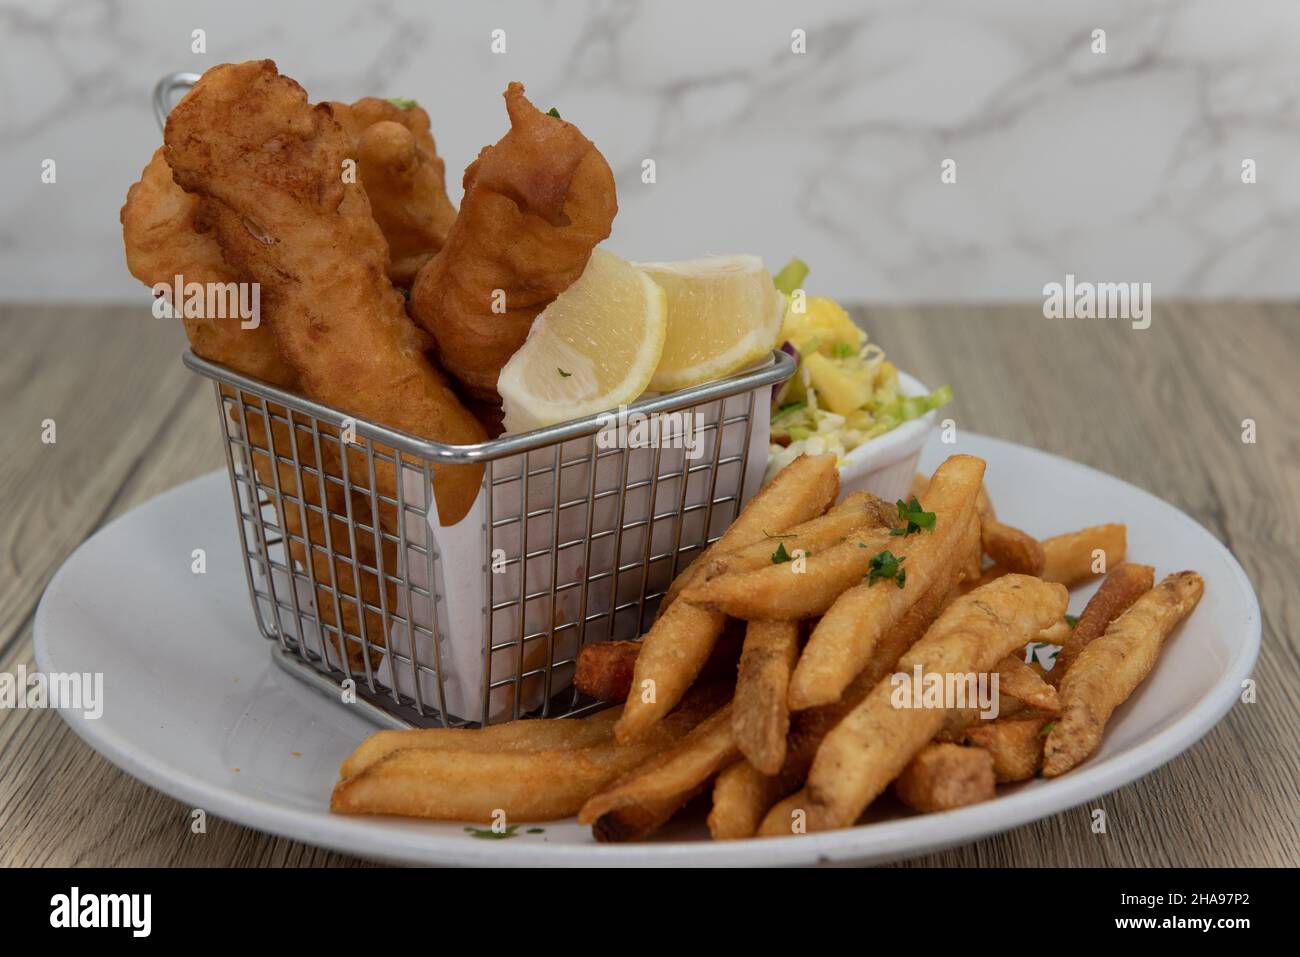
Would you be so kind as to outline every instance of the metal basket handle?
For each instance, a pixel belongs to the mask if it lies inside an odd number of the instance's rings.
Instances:
[[[199,74],[187,72],[175,72],[162,77],[156,84],[153,91],[153,107],[160,130],[164,129],[167,117],[173,105],[173,97],[179,91],[183,94],[193,87],[200,78]]]

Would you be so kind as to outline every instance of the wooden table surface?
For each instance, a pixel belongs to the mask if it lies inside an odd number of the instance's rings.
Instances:
[[[901,365],[929,383],[952,382],[958,398],[950,412],[960,426],[1067,456],[1149,489],[1200,521],[1237,555],[1259,594],[1265,638],[1256,671],[1258,702],[1238,705],[1206,738],[1169,764],[1099,801],[1112,824],[1107,835],[1094,835],[1086,806],[972,844],[914,859],[910,865],[1047,865],[1052,866],[1295,865],[1300,862],[1298,634],[1300,630],[1300,406],[1295,399],[1300,370],[1300,306],[1237,304],[1157,307],[1151,328],[1137,332],[1121,321],[1044,319],[1038,306],[867,308],[858,317]],[[174,325],[149,318],[144,308],[0,306],[0,402],[5,454],[0,463],[5,519],[0,525],[0,672],[32,667],[31,623],[42,589],[67,554],[105,523],[154,495],[223,464],[210,386],[181,368],[183,337]],[[83,744],[53,711],[0,710],[0,865],[358,865],[366,862],[212,819],[206,836],[190,834],[188,808],[127,776]],[[57,421],[57,444],[40,443],[41,422]],[[1242,444],[1240,423],[1256,420],[1258,443]]]

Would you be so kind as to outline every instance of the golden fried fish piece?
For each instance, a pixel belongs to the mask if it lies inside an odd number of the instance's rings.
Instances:
[[[303,391],[314,399],[416,435],[454,444],[481,442],[486,434],[421,351],[422,338],[406,316],[403,297],[388,281],[388,247],[374,218],[364,188],[343,175],[354,144],[327,104],[311,106],[301,85],[279,73],[271,60],[211,67],[170,114],[165,129],[165,155],[178,185],[211,201],[213,225],[226,260],[261,285],[262,302],[275,313],[273,328],[281,352],[297,372]],[[440,521],[448,525],[462,519],[478,495],[482,466],[437,467],[433,484]],[[378,492],[395,498],[397,475],[393,464],[375,459]]]
[[[420,267],[443,247],[457,214],[446,193],[445,164],[437,152],[427,111],[412,103],[400,105],[390,100],[368,97],[351,104],[329,103],[337,120],[353,138],[356,148],[357,171],[369,198],[373,214],[389,245],[391,263],[389,273],[394,283],[409,289]]]
[[[178,275],[186,282],[229,284],[241,281],[239,274],[227,264],[208,222],[201,216],[201,200],[176,186],[160,146],[143,171],[140,180],[131,186],[120,214],[128,271],[151,288],[162,283],[170,288]],[[238,318],[185,317],[183,321],[191,346],[197,355],[283,388],[295,388],[297,375],[280,354],[268,323],[244,329]]]
[[[535,317],[583,272],[593,248],[609,234],[617,209],[614,175],[601,152],[573,125],[536,109],[524,95],[524,85],[512,82],[504,95],[512,127],[496,145],[485,147],[464,174],[465,195],[445,247],[421,269],[411,294],[412,314],[433,335],[439,360],[473,401],[500,408],[496,385],[502,367],[525,340]]]

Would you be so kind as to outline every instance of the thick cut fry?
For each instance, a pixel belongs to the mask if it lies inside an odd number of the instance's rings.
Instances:
[[[659,611],[661,615],[714,558],[739,549],[767,542],[772,534],[783,533],[792,526],[798,526],[825,513],[839,495],[838,470],[834,454],[815,456],[801,455],[784,468],[745,505],[731,526],[691,564],[676,576],[662,602]],[[838,513],[851,508],[847,502],[831,510]]]
[[[340,766],[340,778],[352,777],[393,752],[414,749],[496,752],[576,750],[612,741],[612,726],[620,711],[613,707],[587,718],[531,719],[513,721],[478,729],[454,729],[440,728],[405,730],[383,730],[370,735]]]
[[[1003,658],[997,663],[996,670],[999,677],[999,688],[1001,693],[1008,695],[1039,711],[1051,714],[1059,713],[1059,704],[1056,689],[1045,681],[1041,675],[1027,664],[1018,653]]]
[[[372,216],[366,194],[358,184],[345,182],[340,173],[351,149],[351,138],[335,121],[328,106],[310,107],[302,89],[267,60],[211,67],[172,112],[165,128],[165,155],[178,185],[210,201],[213,222],[226,261],[261,286],[262,299],[273,309],[275,338],[309,397],[416,435],[460,445],[483,441],[487,435],[424,356],[422,337],[406,317],[403,298],[387,279],[387,245]],[[439,515],[444,525],[460,521],[478,496],[482,466],[438,466],[433,482]],[[392,462],[375,461],[379,492],[395,500],[397,475]]]
[[[410,748],[391,752],[357,774],[336,783],[331,802],[332,812],[351,814],[386,814],[446,820],[489,822],[499,810],[511,821],[548,820],[574,815],[590,797],[654,755],[682,740],[689,732],[724,704],[732,689],[724,684],[694,689],[679,709],[662,721],[634,746],[619,746],[610,739],[590,747],[543,750],[450,750],[438,748]]]
[[[941,728],[947,710],[940,708],[894,708],[892,682],[883,679],[822,741],[803,791],[772,809],[762,827],[762,834],[787,834],[802,829],[817,831],[849,826]],[[953,602],[927,633],[896,665],[899,672],[909,674],[918,664],[926,674],[961,675],[985,672],[1063,614],[1069,597],[1064,587],[1027,576],[1008,575]]]
[[[810,556],[846,542],[850,536],[872,530],[886,530],[898,524],[896,508],[864,492],[856,492],[824,515],[792,527],[780,535],[772,535],[750,545],[722,553],[709,561],[700,569],[696,581],[701,583],[724,574],[771,567],[779,549],[783,549],[785,554],[794,557],[800,552]]]
[[[799,626],[797,622],[771,621],[751,621],[748,625],[739,667],[732,712],[733,728],[740,751],[750,763],[765,774],[776,774],[784,763],[789,722],[787,695],[789,679],[798,652]]]
[[[914,810],[927,813],[949,810],[991,799],[996,796],[994,762],[989,753],[978,748],[967,748],[953,744],[939,743],[925,746],[908,764],[893,784],[894,794],[905,804]]]
[[[1072,587],[1100,574],[1124,561],[1126,553],[1126,526],[1122,524],[1104,524],[1043,540],[1045,563],[1040,577],[1047,581],[1057,582]]]
[[[1047,680],[1058,686],[1070,667],[1085,647],[1093,640],[1103,634],[1111,622],[1125,611],[1154,585],[1154,570],[1152,566],[1124,562],[1115,566],[1079,616],[1074,629],[1067,634],[1053,668],[1047,674]]]
[[[695,680],[714,647],[727,616],[697,607],[686,599],[673,603],[656,621],[644,638],[635,666],[632,688],[622,717],[615,728],[620,742],[631,742],[673,707]],[[715,547],[729,548],[744,546],[768,534],[778,533],[824,512],[838,495],[838,473],[833,455],[799,457],[787,466],[745,506]]]
[[[1041,767],[1044,748],[1045,728],[1049,728],[1052,719],[1044,717],[1000,718],[994,721],[982,722],[965,730],[958,738],[958,743],[983,750],[991,756],[995,781],[999,783],[1011,783],[1033,778]]]
[[[729,840],[753,837],[768,809],[787,792],[781,775],[765,775],[743,758],[718,773],[712,793],[712,805],[707,821],[712,839]]]
[[[1005,571],[1039,576],[1043,571],[1046,559],[1043,547],[1037,540],[1023,531],[1001,522],[994,518],[982,517],[982,546],[985,553]]]
[[[975,511],[975,501],[984,470],[983,460],[970,456],[952,456],[934,473],[924,506],[936,515],[934,530],[900,538],[895,553],[905,557],[906,584],[899,589],[893,581],[858,584],[841,594],[813,631],[791,678],[790,705],[794,711],[835,701],[870,659],[873,647],[921,597],[934,581],[942,579],[946,566],[961,562],[960,548]],[[807,577],[812,577],[814,562],[810,559]]]
[[[657,620],[641,642],[641,649],[635,663],[632,682],[623,715],[616,726],[616,736],[620,742],[629,743],[635,740],[671,709],[699,675],[725,624],[726,616],[699,608],[686,601],[678,601]]]
[[[624,702],[629,695],[636,661],[641,649],[642,641],[615,641],[599,643],[585,647],[579,652],[575,675],[575,688],[581,693],[586,694],[605,702]],[[743,643],[743,631],[732,626],[741,623],[730,623],[722,632],[700,671],[697,681],[724,679],[734,680]]]
[[[627,699],[632,682],[635,664],[641,645],[640,641],[608,641],[586,646],[579,651],[575,668],[574,685],[579,693],[593,697],[601,701],[617,702]]]
[[[694,796],[702,791],[714,774],[740,757],[732,729],[731,705],[728,704],[700,724],[678,743],[645,762],[612,786],[589,799],[578,813],[579,823],[592,825],[593,835],[601,842],[629,841],[645,837],[665,823]]]
[[[1197,606],[1205,588],[1202,577],[1193,571],[1184,571],[1169,576],[1140,598],[1101,635],[1086,646],[1064,676],[1060,690],[1062,713],[1047,737],[1043,770],[1045,777],[1055,777],[1073,768],[1095,750],[1113,710],[1126,700],[1152,670],[1166,636]]]
[[[411,294],[412,312],[434,338],[440,361],[466,392],[483,402],[500,404],[496,386],[501,369],[525,340],[536,316],[583,273],[593,248],[609,235],[617,209],[615,178],[602,153],[572,124],[537,110],[525,96],[523,84],[510,83],[504,95],[512,128],[494,145],[485,147],[463,175],[464,197],[443,249],[420,270]]]

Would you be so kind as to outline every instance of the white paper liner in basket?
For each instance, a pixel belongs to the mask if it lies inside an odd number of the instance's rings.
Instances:
[[[769,442],[768,387],[755,396],[750,424],[750,392],[707,405],[668,418],[696,415],[695,448],[683,448],[678,427],[668,426],[659,447],[631,447],[637,436],[610,441],[611,432],[565,442],[557,452],[555,445],[527,453],[527,514],[527,551],[535,554],[527,560],[524,594],[536,596],[520,607],[521,455],[492,462],[492,543],[485,547],[483,528],[490,518],[483,491],[463,521],[441,528],[432,509],[428,522],[409,512],[405,517],[408,546],[397,571],[418,588],[436,592],[441,658],[427,632],[434,631],[428,598],[415,594],[410,627],[394,621],[375,680],[423,703],[426,708],[440,708],[436,667],[440,660],[446,713],[453,720],[484,721],[485,609],[492,602],[490,690],[486,719],[489,723],[533,710],[572,683],[572,663],[551,669],[548,688],[546,663],[574,660],[582,643],[636,637],[653,619],[640,597],[665,590],[673,575],[673,552],[718,536],[762,483]],[[302,637],[309,649],[341,669],[338,650],[313,629]],[[405,467],[403,493],[409,503],[425,501],[422,471]],[[425,547],[431,533],[439,582],[430,590],[426,557],[415,549]],[[315,607],[310,587],[299,579],[296,596],[304,612]],[[651,525],[649,556],[666,556],[644,565],[646,525]],[[722,449],[714,456],[719,420],[738,419],[722,427]],[[703,506],[711,498],[739,497],[709,510]],[[276,592],[286,594],[283,572],[274,572]],[[688,475],[684,499],[679,476],[684,467],[698,470]],[[405,594],[399,594],[395,615],[407,616]],[[652,471],[665,477],[656,484],[654,502],[650,501]],[[594,486],[590,475],[593,446],[598,454]],[[497,567],[488,596],[485,568]],[[517,690],[513,678],[521,671],[521,635],[524,682]],[[420,670],[411,666],[411,633]],[[711,462],[738,459],[719,466],[715,482]],[[584,608],[582,598],[584,570],[589,580]],[[615,542],[622,571],[615,575]],[[590,507],[592,541],[586,541]],[[632,605],[611,615],[611,606]],[[679,568],[699,550],[683,555]],[[551,526],[558,513],[558,534]]]

